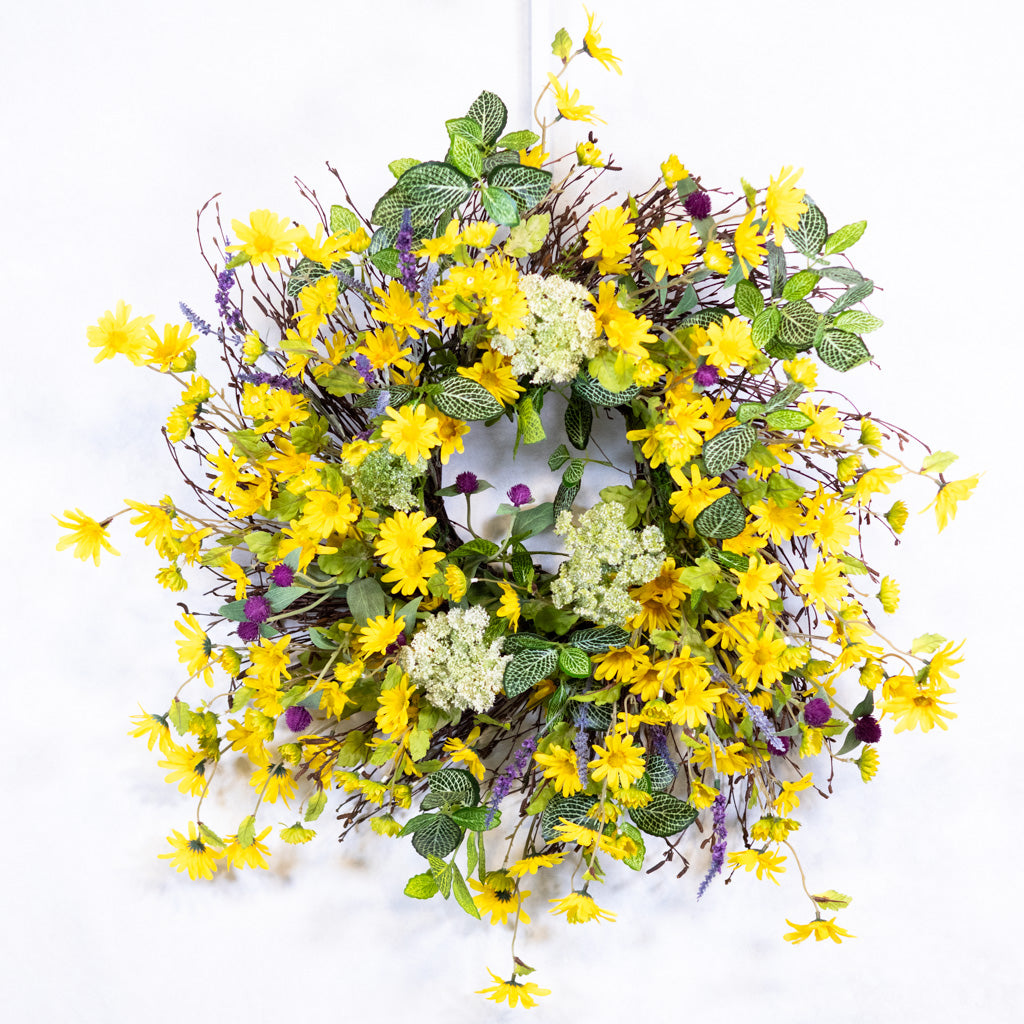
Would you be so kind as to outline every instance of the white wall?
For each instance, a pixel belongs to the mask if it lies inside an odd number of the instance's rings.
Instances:
[[[516,128],[526,122],[530,41],[534,40],[534,82],[542,82],[551,36],[563,22],[578,41],[585,18],[577,3],[519,1],[270,2],[72,3],[63,0],[7,10],[2,31],[5,363],[4,616],[7,730],[2,964],[5,1018],[36,1021],[170,1021],[193,1015],[260,1021],[342,1015],[379,1021],[504,1019],[502,1011],[470,993],[507,964],[507,933],[466,919],[455,906],[409,901],[400,891],[419,861],[408,847],[377,839],[340,848],[329,838],[276,859],[279,871],[197,885],[157,860],[170,827],[184,828],[190,804],[162,781],[153,756],[125,734],[137,700],[156,708],[177,685],[173,598],[150,581],[158,564],[125,530],[101,572],[54,551],[58,530],[49,515],[77,505],[98,518],[125,497],[158,500],[173,477],[157,430],[175,396],[159,377],[111,361],[94,367],[84,330],[119,299],[173,321],[179,298],[212,313],[212,284],[195,254],[194,211],[217,190],[229,219],[259,207],[305,217],[294,175],[334,202],[328,159],[367,208],[386,185],[389,159],[441,155],[444,118],[459,114],[482,87],[504,95]],[[591,63],[569,79],[610,123],[597,134],[624,167],[623,188],[646,182],[671,150],[709,180],[764,182],[785,163],[807,168],[802,182],[836,225],[867,217],[857,263],[884,287],[871,309],[888,321],[873,347],[881,365],[850,375],[853,397],[962,457],[963,475],[986,470],[982,486],[940,539],[930,516],[915,519],[895,560],[905,602],[892,631],[904,640],[929,629],[969,641],[951,731],[884,740],[881,775],[870,785],[839,776],[835,799],[810,805],[798,848],[815,884],[855,895],[841,921],[858,939],[793,948],[781,941],[785,917],[807,918],[793,871],[779,888],[741,876],[694,904],[695,877],[628,876],[602,892],[618,923],[571,928],[544,914],[535,892],[534,925],[518,948],[553,992],[533,1019],[618,1020],[655,1011],[789,1019],[959,1021],[974,1008],[985,1021],[1010,1021],[1020,1000],[1019,778],[1015,528],[1020,489],[1014,478],[1019,289],[1019,16],[995,1],[690,4],[605,2],[596,13],[626,72],[621,79]]]

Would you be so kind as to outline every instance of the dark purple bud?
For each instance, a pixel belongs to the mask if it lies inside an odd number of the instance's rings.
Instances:
[[[766,743],[770,752],[778,756],[782,756],[788,751],[790,744],[789,737],[776,735],[767,739]]]
[[[395,654],[409,642],[404,631],[402,631],[393,643],[387,646],[385,650],[385,655],[389,656]]]
[[[258,594],[248,599],[245,604],[244,611],[247,620],[252,623],[262,623],[267,620],[272,610],[269,602],[264,595]]]
[[[506,492],[510,502],[518,508],[530,503],[533,499],[530,489],[526,484],[521,483],[517,483]]]
[[[274,567],[270,574],[271,579],[276,586],[285,587],[291,586],[294,579],[294,572],[291,567],[284,563],[282,563]]]
[[[831,709],[829,704],[825,699],[818,697],[808,701],[804,708],[804,720],[805,724],[813,728],[818,728],[826,724],[831,719]]]
[[[239,638],[248,643],[254,642],[259,636],[259,625],[253,622],[248,621],[240,623],[237,631]]]
[[[300,705],[293,705],[286,710],[285,715],[285,722],[289,730],[293,732],[300,732],[306,729],[312,720],[312,716],[308,710]]]
[[[879,724],[873,716],[868,715],[857,720],[854,725],[854,734],[858,741],[870,744],[877,743],[881,737],[881,729]]]
[[[686,211],[693,219],[698,220],[708,217],[711,211],[711,200],[709,194],[703,191],[696,191],[689,194],[685,199],[683,204]]]
[[[709,364],[705,364],[697,369],[695,375],[695,382],[702,387],[707,387],[712,385],[718,381],[719,375],[717,368]]]
[[[460,494],[467,495],[475,493],[478,485],[478,477],[473,473],[469,471],[465,471],[458,474],[456,478],[456,488]]]

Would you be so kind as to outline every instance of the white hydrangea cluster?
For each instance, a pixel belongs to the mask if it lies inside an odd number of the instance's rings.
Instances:
[[[512,657],[501,655],[502,643],[500,639],[488,644],[484,640],[484,634],[489,624],[489,615],[482,607],[475,606],[467,609],[456,609],[432,616],[399,654],[399,664],[434,705],[449,712],[461,712],[470,707],[482,713],[493,705],[495,695],[501,688],[506,664]]]
[[[526,296],[530,312],[512,337],[497,335],[491,339],[491,348],[511,357],[513,373],[519,377],[530,374],[534,383],[553,382],[565,383],[576,376],[583,361],[597,355],[603,346],[596,329],[590,293],[580,285],[557,276],[525,275],[520,278],[520,287]]]
[[[624,625],[627,620],[641,611],[641,605],[629,596],[628,589],[645,584],[658,577],[665,557],[665,541],[660,529],[650,525],[637,534],[625,524],[625,507],[619,502],[599,502],[582,515],[578,525],[574,523],[572,513],[564,510],[556,519],[555,532],[564,538],[565,547],[570,556],[561,566],[551,588],[552,601],[560,608],[569,606],[582,617],[600,625]]]

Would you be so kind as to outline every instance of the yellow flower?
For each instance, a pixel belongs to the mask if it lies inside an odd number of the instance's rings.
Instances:
[[[584,37],[583,46],[588,55],[595,59],[607,69],[614,70],[621,76],[620,59],[614,55],[609,48],[600,46],[601,39],[600,32],[601,25],[594,29],[594,15],[584,7],[585,12],[588,18],[588,27]]]
[[[634,745],[632,736],[624,736],[613,735],[605,738],[606,747],[602,747],[595,744],[593,749],[597,752],[597,757],[588,762],[592,777],[597,783],[606,780],[611,789],[627,788],[642,776],[645,770],[644,759],[645,749]]]
[[[813,779],[813,773],[809,773],[795,782],[782,781],[780,793],[773,802],[772,807],[776,814],[782,817],[787,817],[800,803],[800,798],[798,794],[811,786]]]
[[[517,914],[523,923],[530,923],[530,918],[521,908],[522,901],[530,895],[530,891],[517,891],[517,884],[505,871],[497,871],[486,874],[486,882],[482,883],[470,878],[468,884],[480,894],[473,898],[478,909],[483,913],[491,913],[491,924],[506,923],[509,914]]]
[[[863,783],[869,782],[877,773],[879,765],[879,756],[877,750],[871,746],[865,745],[860,757],[855,762],[858,766]]]
[[[940,533],[956,515],[958,503],[969,498],[979,482],[981,474],[977,474],[972,477],[947,483],[941,486],[935,499],[921,511],[926,511],[934,506],[938,529]]]
[[[359,636],[362,654],[384,654],[389,646],[395,643],[404,630],[405,626],[404,621],[396,618],[397,606],[395,606],[389,615],[380,615],[368,620],[365,626],[359,630]]]
[[[460,236],[462,242],[471,247],[482,248],[489,246],[497,230],[497,225],[485,220],[468,223],[462,230]]]
[[[653,228],[646,237],[653,249],[647,251],[646,256],[649,262],[657,268],[655,281],[660,281],[667,273],[673,276],[681,273],[699,249],[701,244],[700,238],[692,234],[692,223],[686,222],[682,224],[668,224],[661,228]]]
[[[715,273],[724,275],[728,273],[732,265],[731,259],[720,242],[712,240],[706,246],[703,258],[705,265]]]
[[[511,876],[519,878],[526,874],[535,874],[541,869],[556,866],[568,855],[564,851],[558,853],[536,854],[522,858],[514,863],[508,868],[508,872]]]
[[[783,936],[786,941],[796,944],[805,940],[813,935],[816,941],[821,941],[827,938],[831,939],[838,944],[845,938],[857,937],[835,924],[835,917],[826,921],[819,918],[805,925],[798,925],[787,919],[786,923],[795,930]]]
[[[627,210],[623,207],[600,207],[591,214],[584,235],[587,246],[581,255],[587,259],[599,257],[599,271],[604,272],[618,265],[629,253],[632,245],[636,242],[638,237],[632,224],[627,222]]]
[[[191,613],[182,613],[183,622],[176,622],[175,626],[184,639],[176,641],[179,651],[179,661],[186,665],[190,676],[202,675],[208,685],[212,685],[213,677],[210,659],[212,652],[212,643]]]
[[[570,120],[591,122],[600,121],[604,123],[602,119],[593,115],[593,105],[584,105],[579,102],[580,97],[579,90],[575,90],[570,94],[568,86],[562,84],[554,74],[549,72],[548,78],[555,95],[555,100],[560,116]]]
[[[883,608],[888,613],[894,613],[898,607],[900,598],[900,587],[891,577],[886,576],[881,579],[880,588],[877,596]]]
[[[433,262],[437,262],[441,256],[451,254],[454,250],[459,241],[459,235],[460,225],[458,220],[453,218],[447,226],[443,234],[436,238],[421,240],[421,248],[415,252],[417,256],[426,257]]]
[[[411,348],[401,346],[392,327],[369,331],[363,337],[363,344],[356,349],[356,353],[365,355],[373,368],[378,370],[391,366],[405,370],[411,368],[411,363],[405,357],[411,354]]]
[[[565,914],[569,924],[586,923],[592,920],[603,920],[616,921],[616,915],[599,907],[591,896],[585,891],[573,891],[569,896],[559,899],[552,899],[548,901],[555,905],[550,912],[554,914]]]
[[[906,504],[901,500],[897,500],[885,514],[885,517],[891,527],[896,534],[901,534],[905,528],[908,517],[908,510]]]
[[[381,524],[374,546],[375,553],[390,567],[396,567],[425,548],[436,546],[434,540],[425,535],[436,523],[436,517],[427,517],[422,511],[418,510],[411,513],[397,511]]]
[[[576,145],[576,151],[578,163],[582,165],[597,167],[603,166],[602,156],[601,152],[593,142],[586,141]]]
[[[742,608],[764,608],[778,596],[772,584],[782,574],[782,567],[777,563],[766,563],[757,555],[750,559],[747,570],[737,572],[737,592],[741,599]]]
[[[525,390],[518,382],[512,370],[511,359],[495,351],[487,351],[482,354],[480,361],[469,367],[459,367],[458,373],[480,384],[504,405],[514,403]]]
[[[370,313],[377,320],[394,328],[397,337],[402,340],[408,335],[418,339],[420,330],[430,330],[432,325],[421,316],[419,304],[415,303],[400,281],[393,279],[389,283],[387,293],[378,286],[374,290],[378,297],[378,303],[370,306]]]
[[[517,632],[520,615],[520,604],[518,596],[514,588],[503,580],[498,582],[502,592],[500,600],[500,606],[497,612],[497,616],[508,620],[509,627],[513,632]]]
[[[480,727],[475,727],[464,741],[455,737],[450,738],[444,742],[443,750],[454,762],[463,764],[479,781],[483,781],[485,774],[485,766],[471,746],[478,738],[481,731]]]
[[[99,318],[97,325],[87,328],[89,347],[96,347],[100,349],[93,362],[99,362],[119,354],[125,355],[135,365],[143,365],[148,344],[147,327],[154,318],[153,315],[129,319],[132,307],[119,300],[116,307],[116,314],[108,310]]]
[[[99,566],[101,549],[116,555],[120,554],[109,542],[107,530],[108,520],[102,524],[85,515],[80,509],[64,511],[65,521],[53,516],[59,526],[72,532],[58,540],[56,548],[60,552],[74,543],[75,547],[74,556],[84,561],[91,557],[95,565]]]
[[[540,168],[543,164],[550,156],[550,152],[543,151],[542,146],[538,144],[531,148],[518,151],[520,164],[532,167]],[[579,147],[576,148],[578,153]]]
[[[784,166],[777,177],[770,179],[765,201],[765,209],[769,227],[774,233],[774,238],[777,245],[784,245],[785,227],[794,228],[798,226],[800,214],[807,211],[808,207],[802,200],[804,196],[804,190],[796,188],[796,184],[803,172],[802,168],[794,173],[791,166]]]
[[[319,539],[330,537],[334,533],[345,535],[353,524],[359,519],[361,511],[347,487],[341,487],[339,494],[324,490],[311,490],[306,492],[306,501],[300,523],[301,528]]]
[[[536,1005],[534,997],[542,997],[550,994],[550,990],[539,987],[535,982],[520,982],[514,976],[506,982],[493,972],[488,970],[497,985],[480,990],[476,990],[476,994],[486,994],[490,1000],[501,1003],[507,999],[510,1007],[515,1007],[521,1001],[525,1008],[531,1008]],[[471,879],[469,884],[474,884]]]
[[[452,565],[446,566],[444,577],[449,594],[449,599],[453,602],[459,602],[464,597],[468,587],[468,582],[466,576],[458,566]]]
[[[756,870],[758,879],[767,878],[777,884],[776,873],[784,873],[786,869],[782,866],[786,859],[786,856],[766,851],[758,851],[747,849],[742,851],[730,853],[728,857],[728,862],[744,868],[748,872]]]
[[[227,844],[224,851],[224,855],[229,865],[240,869],[244,867],[269,869],[264,855],[269,855],[269,851],[266,845],[262,842],[271,831],[272,826],[267,826],[262,832],[254,836],[252,842],[247,846],[241,845],[236,836],[227,837]]]
[[[751,826],[751,838],[760,841],[772,841],[779,842],[786,839],[791,832],[800,828],[800,823],[793,819],[783,817],[767,816],[761,818]]]
[[[396,686],[383,690],[377,700],[379,706],[375,721],[380,731],[395,738],[401,735],[409,725],[413,700],[417,689],[414,685],[410,685],[409,676],[403,673],[400,681]]]
[[[919,727],[922,731],[927,732],[937,725],[944,730],[949,728],[944,720],[958,717],[955,713],[948,710],[942,698],[952,690],[946,684],[928,685],[918,685],[911,679],[908,684],[893,693],[891,697],[882,704],[883,711],[892,714],[896,719],[895,733]]]
[[[818,557],[813,569],[802,569],[794,572],[793,579],[805,600],[805,604],[811,605],[822,612],[829,608],[836,609],[847,594],[847,581],[842,572],[842,564],[836,559]]]
[[[307,843],[314,838],[316,834],[315,830],[303,827],[300,822],[296,822],[291,826],[284,828],[280,831],[279,836],[283,841],[291,845],[298,845]]]
[[[179,372],[192,368],[187,363],[194,363],[195,354],[191,347],[199,337],[191,333],[191,325],[187,324],[183,326],[166,324],[162,337],[150,326],[146,328],[149,341],[146,357],[147,363],[165,373],[173,369]]]
[[[188,838],[176,830],[172,830],[172,835],[166,838],[173,848],[172,852],[158,855],[159,859],[169,859],[179,873],[187,871],[192,881],[201,878],[210,880],[217,868],[217,861],[223,856],[222,852],[207,846],[199,836],[195,822],[188,822]]]
[[[744,277],[748,277],[750,266],[761,266],[766,254],[766,250],[764,246],[766,239],[753,224],[756,209],[751,208],[737,227],[735,231],[733,241],[736,254],[743,262],[742,266]]]
[[[697,351],[706,357],[706,362],[728,373],[731,365],[749,366],[758,356],[758,352],[751,339],[751,325],[741,318],[724,316],[721,324],[710,323],[703,333],[706,339]]]
[[[169,769],[164,782],[178,785],[179,792],[194,796],[200,795],[208,784],[205,776],[206,758],[202,751],[197,751],[189,746],[182,747],[170,741],[166,747],[161,748],[167,758],[158,762],[158,766]]]
[[[287,807],[289,799],[295,795],[296,789],[296,783],[285,763],[263,764],[253,773],[250,779],[250,784],[257,792],[262,794],[262,798],[271,803],[275,803],[279,797]]]
[[[660,166],[662,176],[666,186],[671,189],[678,182],[688,177],[689,173],[676,154],[672,153]]]
[[[154,744],[159,743],[160,750],[166,753],[173,744],[170,735],[168,720],[166,716],[147,714],[140,704],[141,715],[132,716],[131,722],[137,727],[128,734],[134,737],[147,739],[147,748],[152,751]]]
[[[546,752],[536,752],[533,756],[535,761],[544,768],[543,778],[551,779],[557,792],[564,796],[571,796],[581,791],[585,787],[580,778],[576,752],[553,743]]]
[[[791,381],[802,383],[808,389],[814,389],[817,384],[817,367],[813,360],[802,356],[783,362],[783,369]]]
[[[410,463],[415,463],[421,458],[429,458],[430,450],[441,445],[441,440],[438,433],[439,423],[437,417],[429,416],[425,405],[420,405],[415,407],[403,406],[398,410],[388,407],[385,411],[391,422],[384,422],[381,427],[381,433],[390,443],[391,451],[398,455],[404,455]]]
[[[266,264],[269,270],[277,274],[280,269],[277,257],[294,255],[296,243],[309,233],[301,229],[288,227],[288,218],[280,217],[268,209],[251,211],[249,225],[237,220],[232,220],[232,230],[242,243],[227,246],[227,251],[244,253],[250,256],[250,262],[255,265]]]

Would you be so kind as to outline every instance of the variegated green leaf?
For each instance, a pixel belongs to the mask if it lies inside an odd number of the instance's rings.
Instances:
[[[605,407],[613,407],[630,402],[639,392],[639,388],[635,384],[621,391],[613,392],[605,388],[599,383],[585,370],[581,370],[571,383],[572,391],[588,402]]]
[[[286,294],[292,298],[297,298],[302,289],[309,285],[314,283],[323,277],[329,275],[331,271],[318,262],[302,257],[292,271],[286,289]]]
[[[867,225],[867,221],[863,220],[841,227],[827,237],[824,247],[824,255],[831,255],[843,251],[856,243],[862,237]]]
[[[835,300],[826,312],[830,314],[835,314],[867,298],[874,291],[874,282],[869,279],[864,279],[854,284]]]
[[[505,190],[488,184],[481,189],[481,197],[485,210],[490,218],[495,223],[508,226],[516,226],[520,220],[518,207],[513,197]]]
[[[820,279],[820,275],[811,270],[803,270],[789,278],[783,290],[783,298],[792,301],[803,299],[812,292]]]
[[[729,539],[742,533],[746,522],[746,511],[740,499],[734,494],[730,493],[718,498],[695,518],[694,527],[698,534],[708,539]]]
[[[806,256],[815,256],[820,252],[825,243],[828,233],[826,218],[821,211],[806,195],[804,201],[808,208],[804,213],[800,214],[798,225],[795,229],[786,228],[786,235],[789,240],[799,252]]]
[[[752,320],[764,309],[764,299],[758,287],[748,280],[741,280],[736,285],[734,296],[734,301],[737,309],[740,314]]]
[[[442,162],[429,161],[416,165],[405,172],[397,184],[402,200],[413,211],[414,219],[426,220],[432,223],[442,212],[458,208],[472,193],[472,180],[450,165]]]
[[[765,411],[770,413],[786,407],[800,395],[805,391],[804,385],[798,382],[791,382],[772,396],[765,404]]]
[[[548,458],[548,462],[549,468],[553,471],[557,471],[570,457],[568,450],[564,444],[560,444]]]
[[[736,412],[736,417],[740,424],[747,423],[754,419],[760,418],[765,415],[765,407],[764,403],[756,402],[748,402],[740,405]]]
[[[521,632],[510,634],[505,637],[503,643],[503,654],[514,654],[527,650],[554,650],[557,646],[554,641],[548,640],[536,634],[528,632]]]
[[[774,430],[803,430],[812,425],[814,419],[797,410],[782,409],[768,414],[766,418],[767,426]]]
[[[514,150],[521,150],[528,149],[539,141],[539,136],[533,132],[528,130],[522,130],[514,132],[508,133],[497,140],[497,145],[502,148]]]
[[[712,307],[686,315],[680,322],[680,327],[700,326],[706,329],[711,323],[721,324],[725,316],[732,316],[731,311],[721,307]]]
[[[676,778],[677,770],[670,760],[659,754],[653,753],[647,753],[645,760],[646,775],[650,783],[651,791],[666,791]]]
[[[844,266],[829,266],[817,268],[819,273],[825,278],[847,285],[854,285],[864,280],[863,276],[860,272],[853,268]]]
[[[767,355],[774,359],[791,360],[797,355],[797,349],[792,345],[783,341],[778,337],[774,337],[765,345],[764,350]]]
[[[858,336],[841,330],[828,329],[817,345],[818,355],[825,364],[840,372],[845,372],[870,360],[871,355],[864,343]]]
[[[856,334],[869,333],[883,326],[884,321],[866,312],[857,310],[846,310],[838,315],[831,324],[834,328]]]
[[[588,656],[581,649],[574,647],[566,647],[559,652],[558,661],[558,669],[570,677],[585,679],[589,678],[592,672],[592,665]]]
[[[505,150],[499,150],[484,156],[482,168],[485,177],[496,167],[503,164],[519,164],[519,156],[517,151]]]
[[[385,274],[392,277],[401,277],[402,272],[399,263],[399,253],[397,249],[389,246],[378,251],[370,257],[370,262]]]
[[[573,504],[581,488],[581,483],[567,484],[563,480],[560,484],[553,502],[553,510],[556,517],[563,511],[571,510]]]
[[[578,484],[582,479],[586,465],[586,460],[581,458],[573,458],[568,466],[563,473],[562,480],[566,485]]]
[[[526,650],[519,653],[506,665],[503,682],[506,695],[511,698],[520,695],[536,683],[555,672],[558,662],[558,652],[555,648],[541,650]]]
[[[451,854],[458,846],[462,839],[463,831],[452,819],[442,814],[431,815],[431,820],[415,831],[412,840],[413,847],[421,856],[443,858]]]
[[[481,178],[483,167],[483,153],[477,144],[462,137],[456,137],[451,140],[450,159],[453,166],[463,174],[474,180]]]
[[[474,806],[479,803],[479,787],[473,775],[464,769],[450,768],[443,768],[428,775],[428,784],[431,791],[422,799],[421,808],[425,811],[446,803],[453,804],[457,803],[466,806]]]
[[[564,421],[566,435],[570,443],[578,450],[584,450],[588,443],[593,421],[593,412],[589,401],[574,391],[570,399],[565,412]]]
[[[604,653],[612,647],[620,647],[629,643],[630,633],[618,626],[608,626],[584,629],[575,631],[569,638],[568,642],[574,646],[588,653]]]
[[[562,820],[596,830],[602,830],[602,823],[596,818],[589,815],[598,802],[595,797],[581,794],[568,797],[557,795],[550,801],[541,816],[541,831],[543,839],[548,843],[558,841],[558,826]]]
[[[755,345],[762,349],[778,332],[781,325],[781,313],[777,307],[773,306],[764,309],[754,318],[751,328],[751,338]]]
[[[525,444],[533,444],[544,440],[546,436],[540,417],[530,395],[524,395],[517,404],[518,430]]]
[[[640,830],[648,834],[660,837],[668,837],[681,832],[696,820],[698,812],[694,806],[667,793],[661,792],[654,794],[647,806],[634,808],[629,811],[630,818]]]
[[[329,226],[332,234],[341,232],[350,233],[359,229],[360,223],[357,217],[352,211],[341,205],[331,205],[329,219]],[[404,166],[403,171],[408,168]]]
[[[767,253],[767,265],[768,273],[771,284],[771,298],[780,298],[786,281],[786,259],[784,250],[769,239],[765,245]]]
[[[512,553],[510,560],[514,579],[519,586],[529,587],[534,575],[534,567],[530,553],[520,545]]]
[[[483,145],[483,135],[481,123],[468,116],[461,118],[453,118],[445,122],[446,130],[451,140],[460,139],[470,142],[479,147]]]
[[[511,195],[515,201],[522,215],[540,203],[547,195],[550,188],[552,176],[550,171],[524,165],[507,163],[499,165],[488,172],[487,181],[489,185],[503,190]]]
[[[488,390],[475,381],[458,374],[442,380],[440,389],[433,397],[433,403],[438,410],[453,418],[468,421],[484,420],[500,414],[503,406]]]
[[[507,122],[507,108],[501,99],[496,94],[483,90],[470,107],[466,116],[479,124],[481,128],[481,137],[483,145],[487,148],[492,147],[501,135]]]
[[[798,351],[809,349],[813,345],[816,331],[822,317],[808,302],[800,300],[788,303],[780,308],[781,318],[779,333],[781,340]]]
[[[746,423],[728,428],[704,443],[701,454],[709,476],[719,476],[727,470],[741,461],[756,441],[757,437],[755,429]]]
[[[618,828],[620,833],[629,837],[637,846],[636,853],[628,857],[624,857],[622,861],[625,865],[633,870],[638,871],[642,869],[646,851],[646,845],[639,830],[634,826],[627,823],[619,823]]]

